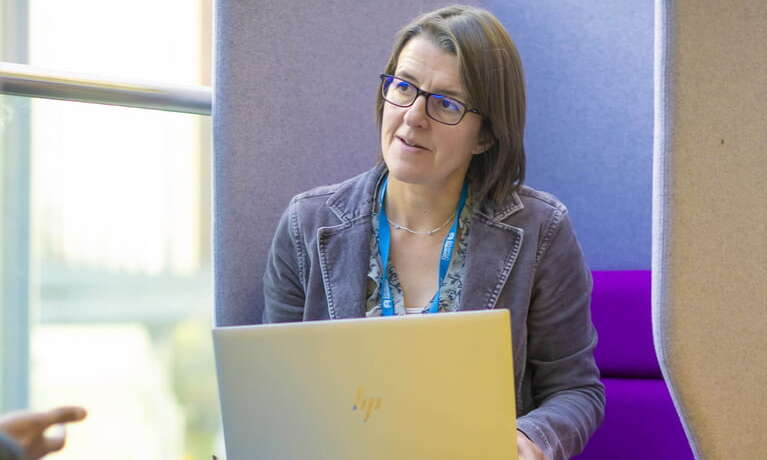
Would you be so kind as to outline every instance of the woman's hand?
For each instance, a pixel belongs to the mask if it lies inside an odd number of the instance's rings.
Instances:
[[[10,413],[0,417],[0,429],[18,443],[23,450],[25,459],[36,460],[52,452],[60,450],[64,445],[66,437],[62,434],[55,436],[46,436],[45,431],[53,425],[79,421],[86,417],[86,410],[80,407],[61,407],[45,412],[22,411]]]
[[[518,460],[545,460],[544,454],[535,443],[534,443],[521,432],[517,431]]]

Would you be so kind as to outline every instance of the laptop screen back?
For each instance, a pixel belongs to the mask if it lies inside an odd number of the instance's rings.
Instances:
[[[217,328],[213,332],[228,460],[275,459],[357,460],[362,459],[516,459],[516,420],[509,314],[504,310],[427,315]]]

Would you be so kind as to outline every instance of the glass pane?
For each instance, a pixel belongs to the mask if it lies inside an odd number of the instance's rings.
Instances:
[[[29,124],[29,99],[20,97],[0,95],[0,208],[3,217],[0,222],[0,405],[4,411],[26,407],[28,400],[28,346],[29,330],[28,315],[29,293],[29,201],[30,197]]]
[[[212,317],[212,284],[210,251],[210,121],[208,117],[58,101],[32,100],[30,117],[31,167],[31,404],[38,409],[64,404],[84,405],[90,412],[86,422],[69,426],[67,447],[53,459],[210,459],[212,453],[222,453],[215,374],[210,336]],[[146,80],[185,84],[209,84],[210,40],[210,0],[136,1],[117,11],[111,2],[36,0],[30,1],[30,65],[135,80]]]
[[[209,176],[207,144],[202,142],[209,127],[208,117],[36,99],[32,103],[32,271],[33,327],[31,339],[31,396],[33,406],[40,409],[62,404],[82,404],[91,412],[86,422],[69,427],[70,443],[58,459],[101,459],[107,451],[110,459],[207,459],[214,453],[219,421],[215,376],[210,337],[212,302],[209,234]]]
[[[133,80],[162,81],[183,84],[201,84],[208,67],[204,65],[208,51],[200,49],[206,47],[210,31],[210,0],[133,0],[128,3],[117,3],[110,1],[78,0],[29,0],[29,64],[43,68],[110,76]]]

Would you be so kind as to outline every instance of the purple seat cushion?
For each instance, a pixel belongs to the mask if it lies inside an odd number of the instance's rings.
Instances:
[[[662,378],[653,343],[651,313],[651,271],[593,271],[592,317],[599,336],[599,342],[595,351],[595,357],[603,377]]]
[[[582,454],[573,458],[579,460],[648,460],[693,460],[694,457],[664,381],[653,379],[620,379],[604,378],[607,402],[604,422],[591,439]]]

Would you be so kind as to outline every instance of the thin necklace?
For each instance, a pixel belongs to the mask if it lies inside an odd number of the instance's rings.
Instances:
[[[392,221],[387,217],[388,223],[392,225],[396,230],[404,230],[408,232],[413,234],[426,235],[432,235],[442,229],[446,225],[455,217],[456,211],[454,211],[448,219],[444,223],[437,227],[429,231],[416,231],[409,228],[403,225],[398,224]]]

